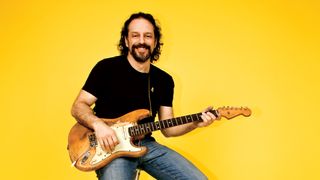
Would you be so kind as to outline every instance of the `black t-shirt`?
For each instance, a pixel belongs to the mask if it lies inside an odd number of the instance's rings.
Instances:
[[[97,99],[95,103],[94,111],[98,117],[105,118],[116,118],[134,110],[141,109],[150,109],[148,91],[150,92],[152,112],[153,110],[153,117],[144,119],[139,123],[153,121],[155,116],[158,111],[160,106],[172,106],[174,87],[174,82],[171,76],[162,70],[152,65],[149,73],[143,73],[139,72],[132,67],[125,56],[117,56],[110,58],[101,60],[95,65],[82,89],[94,95]],[[150,89],[148,84],[150,80]]]

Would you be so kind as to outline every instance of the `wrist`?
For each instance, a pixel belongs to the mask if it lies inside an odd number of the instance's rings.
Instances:
[[[103,124],[103,122],[100,118],[96,117],[98,118],[94,118],[92,121],[91,126],[93,130],[95,130],[99,127],[102,122]]]
[[[198,124],[199,122],[198,121],[194,121],[192,124],[191,128],[193,129],[191,130],[198,128]]]

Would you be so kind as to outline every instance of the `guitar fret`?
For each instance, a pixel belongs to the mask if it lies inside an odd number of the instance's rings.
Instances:
[[[184,124],[188,123],[188,121],[187,116],[184,116],[184,120],[185,120]]]
[[[181,124],[185,124],[187,122],[183,121],[185,120],[185,117],[184,116],[180,117],[181,123]]]
[[[193,117],[194,116],[190,115],[191,121],[192,123],[194,121]]]
[[[128,130],[130,136],[133,136],[132,131],[132,129],[131,131],[132,127],[129,127]]]
[[[154,130],[152,126],[152,123],[148,123],[149,131],[150,132]]]
[[[134,135],[136,135],[135,128],[136,127],[132,128],[132,131]]]
[[[170,127],[171,127],[170,119],[168,119],[167,121],[166,119],[167,126]]]
[[[170,127],[168,121],[170,120],[165,120],[165,121],[167,125],[167,127]]]
[[[190,116],[186,116],[186,119],[187,123],[192,122],[190,120]]]
[[[163,121],[159,121],[160,127],[160,129],[166,128],[165,127],[163,123],[165,123]]]
[[[165,125],[165,128],[168,128],[169,127],[168,120],[163,120]]]
[[[135,135],[133,127],[131,127],[130,126],[129,131],[130,136],[134,136]]]
[[[190,114],[192,121],[192,122],[196,121],[196,116],[195,118],[193,113],[191,116]]]
[[[160,124],[158,120],[157,122],[155,122],[156,131],[157,130],[161,129],[160,128]]]
[[[145,124],[141,124],[140,127],[140,129],[143,135],[145,132],[145,128],[142,126]]]
[[[174,122],[173,125],[174,123],[173,127],[174,126],[180,125],[179,124],[176,118],[174,118]]]
[[[203,113],[198,113],[197,115],[196,113],[197,120],[203,120],[201,118],[201,114]]]
[[[165,121],[160,121],[162,125],[161,129],[163,129],[167,128],[165,124]]]
[[[158,121],[160,126],[160,129],[164,128],[163,121]]]
[[[141,134],[139,130],[139,126],[135,127],[136,136],[137,135]]]
[[[154,128],[153,123],[150,123],[150,132],[153,131],[157,130]]]
[[[169,121],[170,127],[173,127],[175,123],[173,120],[175,119],[172,119]]]
[[[174,119],[176,123],[177,126],[179,124],[176,117],[175,119],[174,117]]]
[[[171,123],[170,120],[172,119],[168,119],[167,121],[166,119],[168,127],[171,127]]]
[[[193,121],[198,121],[199,120],[199,116],[197,114],[193,114],[192,117]]]
[[[183,119],[183,117],[179,117],[180,121],[180,124],[184,124]]]
[[[143,124],[144,130],[145,132],[143,133],[147,133],[147,124]]]
[[[176,120],[174,119],[171,120],[172,124],[171,127],[178,125]]]
[[[158,121],[159,128],[157,129],[159,130],[163,128],[163,125],[161,121]]]
[[[163,121],[159,121],[160,123],[160,129],[164,129],[165,127],[164,122]]]
[[[202,121],[201,117],[202,113],[198,113],[197,116],[198,116],[198,120],[201,121]]]
[[[150,131],[150,123],[146,123],[145,125],[146,129],[146,133],[149,133]]]
[[[191,120],[190,117],[191,116],[186,116],[187,123],[188,123],[193,121],[189,121]]]

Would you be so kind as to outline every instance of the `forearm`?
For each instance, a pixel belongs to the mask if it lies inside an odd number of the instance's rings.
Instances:
[[[174,137],[183,135],[197,128],[197,126],[193,123],[190,123],[186,124],[174,127],[169,128],[162,130],[162,133],[167,137]]]
[[[95,116],[93,111],[90,106],[83,102],[78,102],[73,104],[71,112],[72,116],[81,124],[89,128],[94,129],[96,123],[100,121],[102,121],[96,116]]]

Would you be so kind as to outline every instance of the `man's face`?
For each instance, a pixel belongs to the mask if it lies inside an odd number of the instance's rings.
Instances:
[[[142,18],[138,18],[140,19],[136,19],[132,20],[128,27],[128,36],[127,36],[125,41],[127,46],[129,50],[129,54],[128,55],[133,57],[136,61],[141,62],[145,62],[150,59],[150,57],[156,45],[156,41],[154,33],[154,29],[152,24],[149,21]]]

